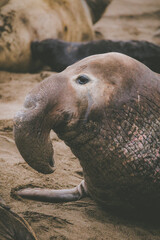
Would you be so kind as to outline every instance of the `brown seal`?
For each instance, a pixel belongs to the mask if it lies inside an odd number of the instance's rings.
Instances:
[[[51,0],[41,0],[37,1],[31,0],[25,0],[21,1],[17,0],[8,1],[3,0],[0,6],[0,70],[3,70],[21,72],[30,71],[32,67],[30,45],[31,41],[38,40],[42,40],[46,38],[56,38],[68,41],[81,41],[92,40],[94,36],[93,25],[93,21],[98,20],[111,0],[76,0],[72,1],[68,0],[63,1]]]
[[[71,149],[80,162],[84,173],[84,180],[77,188],[70,190],[60,190],[56,191],[52,190],[28,189],[20,190],[18,194],[27,198],[53,202],[58,199],[66,201],[78,199],[87,194],[102,205],[117,208],[136,209],[159,210],[160,190],[160,81],[160,75],[153,72],[143,64],[125,55],[117,53],[109,53],[89,57],[69,67],[59,74],[49,77],[30,92],[26,98],[23,109],[16,114],[14,129],[15,141],[20,152],[23,157],[29,165],[38,171],[46,174],[53,172],[54,168],[53,153],[51,141],[48,136],[52,128],[58,135]]]

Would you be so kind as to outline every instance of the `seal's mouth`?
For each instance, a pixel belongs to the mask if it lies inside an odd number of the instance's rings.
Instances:
[[[56,167],[54,165],[53,160],[50,160],[48,164],[39,164],[41,165],[38,164],[34,165],[34,166],[29,163],[28,164],[35,170],[43,174],[49,174],[53,173],[56,169]]]
[[[43,173],[44,174],[49,174],[53,173],[56,169],[56,167],[54,163],[54,159],[52,157],[48,162],[48,166],[44,165],[46,166],[41,166],[43,167],[39,170],[36,171]]]

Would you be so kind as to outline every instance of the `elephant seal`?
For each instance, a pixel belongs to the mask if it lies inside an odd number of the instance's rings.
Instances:
[[[68,41],[82,41],[91,40],[94,38],[93,23],[101,17],[107,6],[112,0],[67,0],[63,1],[51,0],[11,0],[7,1],[3,0],[0,4],[0,70],[23,72],[32,70],[34,64],[31,60],[30,42],[36,40],[42,40],[46,38],[56,38]]]
[[[8,239],[17,240],[37,240],[37,239],[33,231],[26,221],[21,217],[15,213],[11,211],[9,207],[5,205],[4,201],[0,198],[0,239],[3,240],[10,240]]]
[[[160,75],[153,72],[143,64],[125,55],[117,53],[107,53],[88,57],[69,67],[61,73],[51,76],[39,84],[27,95],[23,109],[16,114],[14,121],[14,135],[16,144],[22,156],[29,165],[36,170],[42,173],[48,174],[54,172],[54,165],[52,144],[49,135],[51,128],[70,147],[74,155],[78,158],[83,169],[84,179],[80,185],[70,190],[28,189],[22,189],[17,192],[20,196],[36,200],[49,201],[53,202],[60,201],[71,201],[79,199],[84,196],[88,195],[103,206],[115,209],[124,209],[129,210],[133,209],[144,210],[147,214],[150,210],[155,213],[160,210],[160,121]]]
[[[146,41],[138,41],[134,40],[130,41],[121,41],[107,40],[91,41],[83,43],[73,42],[67,42],[62,40],[56,39],[46,39],[42,41],[35,41],[31,43],[32,60],[36,63],[36,67],[35,71],[39,70],[44,66],[48,66],[54,71],[59,72],[63,70],[68,66],[82,59],[91,55],[100,54],[110,52],[117,52],[125,54],[143,63],[153,71],[160,73],[160,46]]]

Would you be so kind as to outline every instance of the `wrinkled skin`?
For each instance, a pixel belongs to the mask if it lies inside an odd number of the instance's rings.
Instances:
[[[0,239],[3,240],[35,240],[37,239],[33,231],[26,221],[21,217],[15,213],[10,210],[8,206],[7,207],[1,198],[0,199]]]
[[[68,42],[56,39],[46,39],[42,41],[35,41],[31,43],[32,58],[35,64],[34,65],[33,71],[38,71],[45,66],[49,66],[53,71],[59,72],[63,70],[70,65],[82,59],[91,55],[106,53],[111,52],[117,52],[125,54],[141,62],[151,69],[151,70],[155,72],[160,73],[160,46],[146,41],[121,41],[107,40],[91,41],[83,43],[73,42]]]
[[[160,75],[153,72],[148,68],[139,62],[122,54],[116,53],[109,53],[89,57],[69,67],[64,71],[45,80],[30,92],[25,101],[24,107],[16,116],[14,120],[14,129],[15,141],[20,152],[27,163],[36,170],[43,173],[50,173],[54,171],[53,167],[54,163],[52,159],[53,152],[49,138],[49,133],[52,128],[58,135],[71,149],[74,154],[78,158],[83,169],[84,179],[80,185],[68,192],[61,190],[57,192],[53,190],[27,189],[20,190],[17,194],[27,198],[53,202],[59,199],[63,201],[72,201],[88,195],[102,205],[116,209],[134,209],[158,212],[160,209],[159,205],[160,195],[160,135],[159,131],[160,127]]]
[[[111,0],[67,0],[63,1],[51,0],[1,0],[0,3],[0,70],[19,72],[26,72],[32,70],[34,63],[31,58],[30,43],[36,40],[40,41],[46,38],[56,38],[68,41],[85,41],[94,39],[93,23],[100,18]]]

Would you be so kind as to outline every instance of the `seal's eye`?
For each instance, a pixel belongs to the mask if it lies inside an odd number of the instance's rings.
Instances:
[[[91,80],[87,77],[89,76],[83,75],[81,75],[77,77],[76,82],[79,84],[83,85],[89,82]]]

